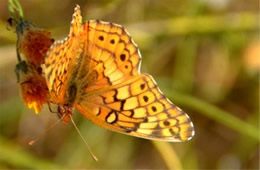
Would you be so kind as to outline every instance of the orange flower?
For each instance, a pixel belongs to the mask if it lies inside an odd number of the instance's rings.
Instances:
[[[49,103],[49,94],[45,78],[41,75],[41,70],[36,70],[34,66],[30,65],[27,65],[27,67],[26,72],[22,72],[20,69],[20,72],[22,76],[21,78],[23,79],[21,83],[20,84],[21,91],[21,95],[25,104],[28,108],[33,109],[36,114],[38,114],[41,110],[43,106],[43,104],[48,103]]]
[[[41,64],[44,64],[44,59],[47,52],[52,44],[53,44],[54,40],[51,36],[51,32],[37,27],[27,21],[22,21],[16,26],[16,30],[18,38],[18,53],[24,57],[25,61],[19,61],[16,67],[16,71],[18,78],[18,82],[20,83],[21,95],[24,102],[27,107],[34,110],[37,115],[41,110],[44,104],[49,102],[49,92],[47,86],[46,81],[42,73]]]
[[[27,21],[24,21],[17,25],[18,45],[18,49],[20,53],[24,55],[25,58],[28,63],[37,66],[39,66],[44,63],[44,58],[51,45],[53,44],[54,40],[51,36],[51,32],[44,29],[43,29],[35,27],[35,26]]]

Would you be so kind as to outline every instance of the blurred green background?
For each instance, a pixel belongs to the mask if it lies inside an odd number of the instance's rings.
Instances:
[[[124,0],[99,0],[54,0],[19,0],[24,10],[25,19],[30,20],[38,26],[50,30],[56,40],[63,39],[68,33],[72,14],[76,3],[81,6],[84,20],[97,19],[118,23],[128,30],[139,47],[142,55],[142,72],[146,72],[154,76],[162,91],[176,104],[188,113],[195,125],[196,135],[191,141],[183,143],[154,142],[112,132],[94,125],[77,112],[74,115],[75,121],[99,160],[98,162],[93,161],[87,149],[71,124],[67,125],[60,123],[33,146],[29,146],[28,142],[39,135],[57,120],[57,116],[49,111],[46,106],[37,117],[32,111],[25,107],[19,94],[19,86],[16,82],[14,68],[17,62],[15,48],[16,34],[6,29],[6,21],[9,17],[7,6],[7,0],[1,0],[0,5],[0,146],[0,169],[13,168],[83,168],[106,169],[151,169],[259,169],[259,70],[260,66],[259,15],[259,0]]]

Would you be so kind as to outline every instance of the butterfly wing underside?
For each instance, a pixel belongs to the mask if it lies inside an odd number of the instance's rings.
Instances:
[[[87,81],[88,86],[82,86],[80,97],[76,104],[76,108],[91,121],[103,127],[119,132],[139,137],[152,139],[172,141],[182,141],[189,140],[194,134],[194,130],[193,125],[188,115],[168,100],[159,89],[152,77],[147,74],[140,74],[140,66],[141,56],[139,50],[127,31],[122,27],[118,25],[110,23],[98,21],[89,21],[84,26],[88,39],[88,47],[85,53],[90,55],[92,63],[88,65],[89,70],[88,73],[96,73],[95,77],[87,75],[85,79],[81,79],[78,81]],[[84,78],[84,75],[79,76]]]
[[[119,132],[138,137],[161,140],[172,141],[183,141],[191,139],[194,134],[194,130],[193,125],[188,115],[168,100],[159,89],[151,76],[146,74],[142,74],[125,82],[110,88],[107,90],[82,100],[76,106],[77,109],[90,120],[103,127]]]

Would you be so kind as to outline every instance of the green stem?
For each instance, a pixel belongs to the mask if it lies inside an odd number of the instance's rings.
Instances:
[[[14,20],[15,21],[18,23],[22,21],[23,21],[23,11],[21,6],[18,0],[8,0],[8,8],[10,15]]]
[[[230,113],[219,108],[194,97],[187,95],[178,93],[178,92],[170,90],[166,90],[166,95],[167,93],[174,103],[179,104],[183,106],[188,107],[220,123],[240,133],[250,137],[253,139],[257,140],[258,142],[260,141],[259,136],[259,129],[256,127],[248,123],[237,118]],[[195,127],[196,129],[196,125],[195,123]]]
[[[23,15],[23,11],[21,6],[18,0],[8,0],[8,7],[9,13],[11,17],[11,20],[15,22],[16,26],[16,29],[20,28],[19,27],[19,23],[21,23],[22,22],[24,17]],[[19,81],[19,68],[25,67],[24,66],[25,63],[22,63],[22,62],[18,47],[19,39],[19,35],[17,35],[18,39],[16,43],[16,48],[18,64],[16,66],[15,71],[17,75],[18,83]]]
[[[168,168],[171,170],[176,170],[174,169],[180,170],[182,169],[181,162],[178,157],[175,151],[171,145],[170,143],[166,142],[152,141],[153,144],[158,151],[161,155]]]

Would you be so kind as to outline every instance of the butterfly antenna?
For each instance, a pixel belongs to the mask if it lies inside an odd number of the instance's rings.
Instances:
[[[76,125],[71,115],[70,114],[70,118],[73,125],[80,136],[87,147],[92,157],[95,161],[98,161],[98,159],[94,154],[88,144],[85,139]]]
[[[41,134],[36,138],[35,139],[30,141],[30,142],[27,144],[32,145],[40,139],[45,135],[48,133],[46,132],[48,132],[52,129],[62,120],[64,116],[63,116],[55,122],[50,126]]]

